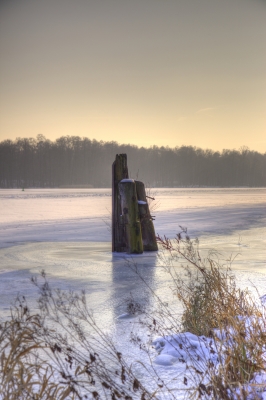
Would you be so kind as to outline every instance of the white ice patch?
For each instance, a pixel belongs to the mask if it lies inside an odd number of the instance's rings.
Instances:
[[[134,182],[132,183],[136,182],[132,179],[124,179],[119,182],[121,183],[131,183]]]
[[[147,202],[140,200],[138,200],[138,204],[142,205],[146,205],[147,203]]]

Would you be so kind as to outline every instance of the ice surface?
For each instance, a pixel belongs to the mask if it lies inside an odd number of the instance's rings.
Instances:
[[[1,189],[0,194],[1,217],[0,224],[0,300],[2,308],[8,311],[10,302],[18,292],[31,294],[34,290],[29,282],[29,277],[33,274],[38,274],[41,269],[45,269],[55,285],[70,287],[77,289],[85,288],[90,291],[91,305],[99,309],[98,299],[101,292],[100,303],[105,305],[106,314],[110,315],[108,321],[124,312],[122,299],[131,292],[135,292],[140,286],[133,272],[124,267],[124,254],[111,254],[111,189],[27,189],[23,191],[16,189]],[[207,253],[212,248],[221,253],[221,257],[237,256],[232,267],[237,273],[239,285],[252,287],[250,280],[258,287],[261,296],[265,294],[266,288],[265,271],[266,249],[266,189],[167,189],[154,189],[150,194],[157,199],[150,204],[152,214],[156,214],[155,225],[156,233],[173,237],[180,229],[179,225],[187,227],[189,235],[200,237],[201,249]],[[135,258],[142,267],[146,277],[156,290],[168,300],[171,295],[169,278],[156,264],[156,253],[148,253]],[[158,208],[152,211],[154,203]],[[120,300],[121,306],[117,307]]]
[[[27,189],[23,192],[18,189],[0,189],[0,207],[1,211],[0,230],[0,248],[20,243],[36,241],[78,241],[111,241],[111,189]],[[239,230],[245,230],[251,227],[265,226],[266,206],[266,189],[155,189],[151,194],[156,197],[156,201],[149,204],[152,215],[156,214],[155,227],[156,233],[173,237],[179,229],[179,225],[187,227],[190,234],[200,236],[207,233],[220,234],[227,234]]]
[[[4,247],[23,242],[42,241],[110,241],[110,234],[107,229],[111,219],[111,191],[108,189],[87,190],[77,189],[58,189],[54,190],[48,189],[27,189],[23,192],[17,189],[8,190],[0,190],[0,206],[2,211],[1,215],[0,230],[0,247]]]
[[[150,291],[127,261],[132,261],[138,264],[139,272],[153,291],[177,313],[182,310],[171,292],[171,280],[162,267],[158,265],[156,253],[146,253],[142,255],[130,256],[111,252],[111,189],[27,189],[23,192],[17,189],[0,190],[0,205],[1,209],[0,234],[0,316],[9,316],[9,308],[17,293],[24,294],[29,299],[30,307],[36,307],[35,299],[39,295],[30,281],[30,276],[38,276],[40,271],[44,268],[52,286],[67,289],[79,290],[85,289],[90,307],[94,310],[99,324],[103,329],[110,331],[116,340],[119,348],[130,360],[140,359],[139,351],[130,341],[130,333],[135,327],[139,331],[138,318],[129,316],[126,307],[126,300],[131,295],[144,305],[154,302]],[[237,278],[238,285],[243,288],[248,287],[258,296],[266,295],[266,189],[167,189],[155,189],[151,195],[157,199],[150,204],[152,215],[156,214],[155,225],[156,233],[173,237],[180,229],[180,225],[187,228],[192,237],[198,236],[200,240],[200,248],[205,255],[213,249],[220,253],[219,258],[236,257],[232,266]],[[162,378],[173,379],[182,367],[175,354],[163,353],[159,355],[155,351],[154,359],[157,370]],[[155,202],[159,208],[152,209]]]

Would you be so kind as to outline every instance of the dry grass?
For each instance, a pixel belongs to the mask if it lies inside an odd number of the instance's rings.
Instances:
[[[25,299],[18,299],[9,319],[0,324],[0,400],[97,399],[175,399],[175,389],[158,379],[158,385],[151,394],[136,377],[132,368],[118,351],[108,336],[100,330],[87,306],[85,293],[78,294],[51,289],[43,272],[41,282],[33,279],[33,284],[38,286],[40,293],[38,313],[32,314],[28,308]],[[210,350],[215,353],[218,363],[206,358],[200,361],[196,358],[185,365],[185,370],[190,373],[190,381],[185,375],[184,382],[187,387],[183,396],[193,399],[237,400],[260,399],[265,386],[254,381],[255,376],[265,369],[265,354],[266,332],[264,309],[256,302],[248,291],[241,291],[237,286],[229,265],[221,265],[217,258],[209,257],[202,261],[199,251],[197,240],[193,241],[182,231],[173,241],[158,236],[158,241],[164,251],[162,262],[172,279],[173,293],[184,306],[180,321],[176,316],[160,298],[150,289],[157,301],[158,309],[151,313],[149,308],[142,308],[131,296],[127,300],[127,311],[134,316],[144,312],[143,324],[149,329],[151,334],[161,335],[188,331],[198,336],[211,338]],[[143,350],[148,352],[146,344],[141,342],[141,338],[135,337],[136,344]],[[176,262],[182,263],[183,267],[181,276],[177,271]],[[190,347],[188,343],[184,343],[188,352]],[[131,266],[138,274],[137,266]],[[152,371],[157,374],[155,367]]]
[[[32,282],[40,288],[40,296],[39,300],[40,312],[32,315],[24,299],[18,299],[12,310],[10,319],[2,323],[0,328],[0,400],[32,400],[95,399],[130,400],[137,398],[144,400],[153,398],[136,377],[108,336],[101,331],[95,323],[92,313],[88,309],[84,293],[78,295],[72,292],[64,292],[51,289],[43,272],[42,277],[44,283]]]
[[[16,305],[12,311],[11,320],[3,322],[0,326],[0,352],[1,356],[0,361],[0,397],[4,400],[33,399],[31,400],[48,399],[55,399],[62,400],[66,398],[70,399],[74,399],[74,394],[69,386],[56,381],[55,370],[50,364],[48,360],[44,360],[39,358],[38,352],[47,352],[47,346],[38,333],[42,325],[40,315],[31,315],[24,299],[18,299]]]
[[[260,392],[264,389],[263,385],[252,382],[256,374],[265,371],[265,364],[266,322],[263,307],[255,301],[248,290],[240,290],[237,286],[229,265],[222,265],[217,261],[208,257],[203,261],[199,253],[197,240],[193,242],[187,235],[183,240],[181,232],[174,241],[158,237],[158,242],[171,258],[167,260],[168,272],[172,275],[175,293],[183,305],[183,312],[181,320],[184,332],[190,332],[200,336],[213,337],[213,346],[220,362],[216,365],[205,359],[204,378],[200,380],[193,394],[197,393],[198,397],[230,400],[237,399],[260,398]],[[175,268],[170,267],[174,260],[187,260],[185,269],[187,280],[183,279],[175,272]]]

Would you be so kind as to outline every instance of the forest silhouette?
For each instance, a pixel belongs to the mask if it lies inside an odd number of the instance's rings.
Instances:
[[[111,166],[117,153],[126,153],[128,157],[129,174],[131,178],[140,179],[151,187],[266,187],[266,155],[243,147],[238,150],[230,150],[226,149],[220,152],[207,149],[206,150],[192,146],[182,146],[173,148],[152,146],[149,148],[139,147],[129,144],[119,144],[114,141],[106,142],[73,136],[63,136],[53,141],[47,139],[42,134],[34,138],[19,138],[0,142],[0,188],[37,187],[111,187]]]

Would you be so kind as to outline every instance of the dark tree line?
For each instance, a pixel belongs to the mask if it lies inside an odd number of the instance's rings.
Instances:
[[[0,187],[4,188],[21,187],[65,187],[72,186],[111,187],[111,166],[117,153],[127,153],[130,176],[134,178],[139,178],[152,187],[214,186],[223,187],[241,186],[266,187],[266,153],[262,154],[245,148],[238,150],[224,150],[220,152],[202,149],[190,146],[184,146],[172,148],[155,146],[148,148],[139,147],[132,145],[122,145],[115,142],[107,142],[92,140],[75,136],[63,136],[54,141],[50,141],[42,135],[38,135],[36,139],[30,138],[18,138],[14,141],[8,140],[0,142]]]

